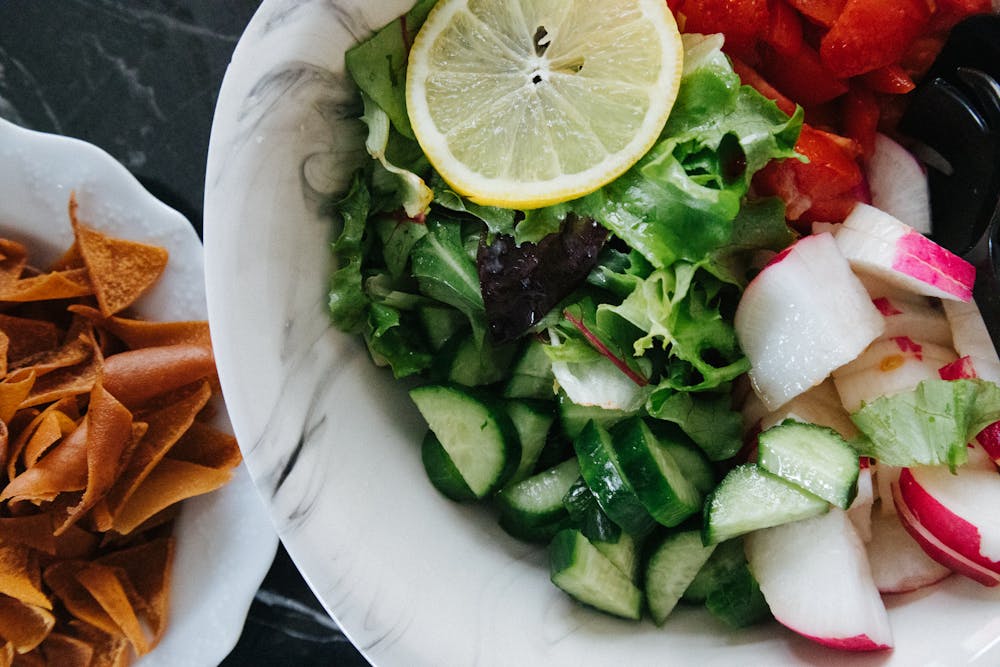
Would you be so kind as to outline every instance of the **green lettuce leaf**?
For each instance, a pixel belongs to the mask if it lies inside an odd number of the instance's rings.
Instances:
[[[362,245],[372,197],[363,179],[363,173],[359,171],[354,176],[347,194],[334,206],[344,224],[332,247],[338,267],[331,276],[328,301],[328,305],[333,323],[344,332],[361,333],[367,309],[370,302],[363,289],[362,260],[364,254]]]
[[[385,304],[375,303],[368,310],[364,338],[373,361],[380,366],[389,366],[397,379],[420,373],[431,366],[432,356],[424,342],[416,333],[418,329],[416,323],[405,320],[404,315],[398,310]]]
[[[409,12],[388,24],[367,40],[350,49],[344,57],[347,71],[362,92],[373,100],[388,116],[396,130],[405,137],[414,137],[407,113],[405,99],[405,85],[407,61],[413,39],[437,0],[419,0]]]
[[[851,418],[863,435],[852,443],[859,453],[890,465],[901,466],[946,464],[953,469],[967,460],[967,444],[986,426],[1000,420],[1000,386],[981,379],[929,380],[920,383],[914,390],[876,399],[852,414]]]
[[[742,449],[742,416],[731,408],[730,394],[695,394],[675,391],[667,387],[659,387],[651,395],[646,406],[650,416],[675,423],[701,448],[712,461],[721,461],[732,457]]]

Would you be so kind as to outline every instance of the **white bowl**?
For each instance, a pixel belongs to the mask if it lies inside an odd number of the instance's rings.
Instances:
[[[73,239],[66,208],[71,190],[76,192],[81,218],[92,226],[115,236],[162,245],[170,252],[169,264],[158,284],[136,304],[135,310],[148,319],[167,320],[206,319],[202,245],[188,220],[153,197],[118,162],[97,147],[75,139],[29,131],[0,119],[0,235],[30,244],[32,260],[52,260],[71,245]],[[168,629],[157,648],[138,662],[141,667],[216,666],[233,648],[241,634],[248,608],[275,554],[278,539],[244,466],[239,467],[232,481],[218,492],[186,501],[175,529],[177,539]],[[223,409],[215,425],[228,429],[228,420]]]
[[[360,343],[332,328],[326,310],[328,276],[331,270],[331,223],[321,209],[363,157],[358,116],[360,108],[343,70],[345,49],[409,8],[411,0],[330,0],[323,2],[264,0],[239,44],[221,90],[209,152],[205,229],[209,309],[223,388],[250,472],[268,503],[285,546],[323,604],[367,658],[379,666],[458,665],[841,665],[1000,664],[1000,592],[955,577],[929,591],[889,599],[898,648],[892,653],[856,656],[826,650],[773,624],[736,632],[726,630],[702,611],[684,610],[659,629],[647,621],[635,625],[578,607],[549,583],[544,549],[520,544],[505,534],[485,508],[454,504],[440,496],[427,481],[418,452],[424,426],[404,392],[387,371],[374,368]]]

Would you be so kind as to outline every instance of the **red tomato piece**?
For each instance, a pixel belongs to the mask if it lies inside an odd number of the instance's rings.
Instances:
[[[809,161],[807,162],[791,159],[771,162],[755,176],[753,183],[758,193],[767,196],[779,196],[785,201],[787,219],[804,231],[812,221],[842,222],[856,202],[864,200],[863,177],[856,158],[858,149],[852,140],[804,125],[795,149]]]
[[[880,114],[880,109],[874,93],[864,87],[855,85],[842,99],[843,130],[846,136],[854,141],[860,146],[863,156],[867,159],[873,153]]]
[[[866,73],[898,62],[916,38],[923,33],[930,19],[930,10],[925,0],[847,0],[843,11],[822,39],[819,52],[823,62],[834,75],[844,78]]]
[[[937,10],[932,20],[933,26],[936,30],[946,31],[951,29],[956,24],[963,19],[974,14],[992,12],[992,5],[991,0],[937,0]]]
[[[796,102],[806,107],[816,106],[836,98],[847,92],[848,86],[843,80],[837,77],[824,65],[818,53],[804,43],[795,57],[784,57],[770,49],[765,52],[762,60],[761,73],[776,89]]]
[[[750,86],[767,98],[775,101],[778,108],[787,114],[792,115],[796,107],[794,102],[780,93],[763,78],[756,70],[737,58],[731,57],[731,63],[742,84]]]
[[[903,67],[897,64],[891,64],[860,76],[866,88],[875,92],[890,94],[906,94],[915,88],[914,82]]]
[[[815,23],[828,27],[832,25],[843,10],[846,0],[789,0],[790,4],[809,20]]]
[[[766,32],[763,36],[763,40],[767,43],[778,53],[787,57],[794,56],[801,50],[803,43],[803,32],[800,17],[785,0],[770,0],[768,7],[770,23]]]
[[[682,11],[685,17],[685,31],[705,34],[720,32],[725,33],[727,50],[742,55],[750,56],[758,39],[767,31],[769,23],[768,0],[685,0]]]

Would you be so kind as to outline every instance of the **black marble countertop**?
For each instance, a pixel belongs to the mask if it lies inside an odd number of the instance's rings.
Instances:
[[[98,145],[123,163],[155,196],[184,214],[201,233],[205,164],[215,102],[229,59],[243,30],[260,3],[256,0],[0,0],[0,116],[28,128],[75,137]],[[239,644],[222,664],[228,667],[337,665],[350,667],[368,664],[321,608],[284,550],[280,549],[272,567],[255,598]]]

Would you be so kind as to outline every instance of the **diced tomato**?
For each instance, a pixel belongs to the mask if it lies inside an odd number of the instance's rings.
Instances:
[[[798,10],[805,17],[815,23],[828,27],[834,23],[842,11],[844,7],[846,0],[789,0],[791,6]]]
[[[864,199],[863,177],[856,159],[858,149],[852,140],[804,125],[795,149],[809,161],[807,162],[791,159],[771,162],[754,177],[754,186],[759,194],[782,197],[786,204],[786,218],[805,230],[812,221],[842,222],[856,202]]]
[[[930,10],[925,0],[847,0],[843,10],[826,35],[822,38],[819,52],[823,62],[835,76],[845,78],[866,73],[898,62],[916,38],[923,33],[930,19]]]
[[[770,22],[767,32],[763,36],[763,40],[771,46],[777,53],[787,57],[795,56],[803,46],[803,34],[801,21],[798,15],[785,0],[769,0],[768,7]]]
[[[742,84],[750,86],[769,99],[775,101],[779,109],[789,115],[793,114],[796,106],[794,102],[780,93],[763,78],[758,72],[738,58],[731,57],[731,63],[735,72],[740,78]]]
[[[899,64],[891,64],[861,75],[861,79],[866,87],[871,91],[888,94],[905,94],[916,88],[913,80]]]
[[[776,89],[791,99],[806,107],[818,105],[838,97],[847,92],[848,86],[843,80],[833,75],[821,60],[817,52],[804,44],[796,56],[787,58],[770,49],[765,49],[761,66],[761,73]]]
[[[874,93],[862,86],[854,85],[851,89],[842,99],[843,130],[846,136],[858,143],[861,148],[863,156],[867,159],[874,152],[875,139],[878,128],[880,109]]]
[[[932,21],[933,30],[948,31],[956,24],[963,19],[974,14],[992,12],[992,5],[991,0],[937,0],[937,10]]]
[[[927,34],[919,37],[912,43],[900,60],[899,64],[911,79],[918,80],[926,73],[944,46],[945,38],[940,34]]]
[[[768,4],[767,0],[685,0],[682,11],[685,17],[685,28],[686,32],[705,33],[723,32],[726,38],[726,51],[745,57],[751,57],[758,38],[768,30],[769,21]]]

